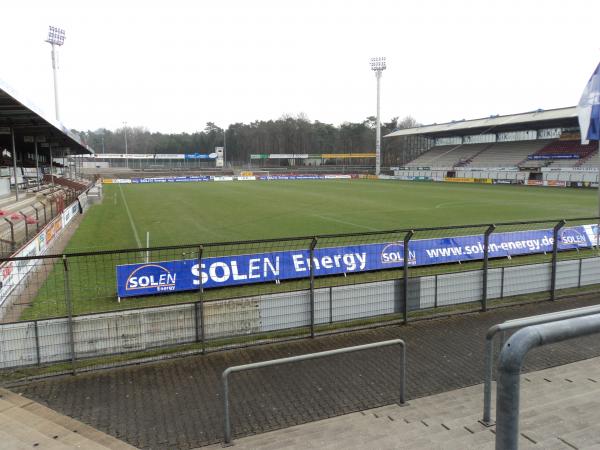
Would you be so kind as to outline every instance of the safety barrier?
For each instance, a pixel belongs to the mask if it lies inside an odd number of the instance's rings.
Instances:
[[[406,371],[406,346],[404,341],[400,339],[395,339],[367,344],[313,353],[260,362],[230,367],[224,370],[222,377],[224,416],[224,444],[231,444],[232,438],[229,404],[229,386],[228,377],[232,373],[284,364],[297,362],[324,357],[338,355],[352,352],[361,351],[395,345],[399,345],[401,348],[400,363],[401,362],[400,387],[400,394],[399,401],[400,405],[405,405]]]
[[[519,425],[520,375],[523,361],[528,352],[534,348],[578,337],[582,337],[600,332],[600,314],[588,316],[568,319],[555,322],[529,326],[516,332],[504,345],[499,358],[496,407],[497,412],[496,435],[495,450],[518,450]]]
[[[511,320],[491,327],[486,334],[485,351],[484,393],[484,404],[483,417],[481,423],[487,426],[495,424],[491,418],[491,397],[493,370],[493,356],[494,352],[493,343],[494,338],[498,333],[534,325],[544,324],[571,318],[580,317],[596,314],[600,314],[600,304],[592,306],[551,313]]]

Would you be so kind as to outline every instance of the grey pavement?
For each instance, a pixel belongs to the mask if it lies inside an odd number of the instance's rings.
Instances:
[[[482,383],[484,336],[489,326],[510,319],[595,304],[597,299],[591,296],[586,298],[537,303],[472,314],[415,322],[405,326],[390,326],[281,343],[213,353],[167,361],[41,381],[17,388],[24,395],[137,447],[148,449],[189,449],[220,442],[222,438],[222,404],[220,374],[228,366],[396,338],[405,339],[408,351],[408,399],[414,399]],[[381,349],[235,374],[231,381],[232,425],[237,438],[392,404],[398,401],[399,374],[400,366],[396,347]],[[536,349],[526,358],[525,371],[538,370],[599,356],[600,350],[596,337],[588,337]]]

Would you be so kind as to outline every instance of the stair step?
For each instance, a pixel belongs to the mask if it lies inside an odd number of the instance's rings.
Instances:
[[[105,450],[106,447],[91,441],[85,437],[78,434],[42,417],[27,411],[21,408],[16,407],[0,413],[0,422],[6,417],[32,429],[46,437],[56,442],[69,446],[80,447],[92,450]]]

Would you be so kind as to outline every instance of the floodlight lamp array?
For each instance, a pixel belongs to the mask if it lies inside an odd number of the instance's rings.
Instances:
[[[64,44],[65,36],[65,30],[56,27],[50,26],[49,25],[48,39],[45,41],[54,45],[62,46]]]
[[[372,70],[375,71],[382,71],[386,69],[386,57],[373,57],[375,58],[370,58],[370,65]]]

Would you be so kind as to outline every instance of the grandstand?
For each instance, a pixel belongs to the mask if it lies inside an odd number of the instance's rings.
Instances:
[[[566,186],[572,183],[598,183],[597,169],[598,142],[581,145],[575,106],[545,111],[541,110],[505,116],[491,116],[487,118],[437,124],[396,131],[384,137],[399,139],[399,154],[390,154],[383,156],[386,161],[403,161],[401,153],[418,154],[416,158],[400,164],[394,172],[394,176],[404,179],[426,179],[450,181],[455,178],[489,179],[493,182],[533,183],[559,181]],[[514,171],[508,177],[506,170]],[[415,143],[420,146],[415,153]],[[422,139],[409,139],[416,136]],[[560,175],[553,173],[560,170]]]
[[[0,256],[5,257],[12,254],[45,226],[62,213],[63,209],[91,187],[93,180],[82,177],[76,164],[62,164],[68,161],[69,156],[77,154],[93,154],[93,150],[85,144],[78,135],[71,132],[67,127],[44,114],[0,79]]]

